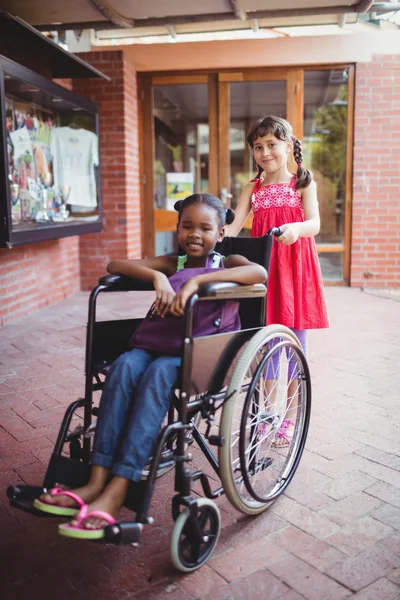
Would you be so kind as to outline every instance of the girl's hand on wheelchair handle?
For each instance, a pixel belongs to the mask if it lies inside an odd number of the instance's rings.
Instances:
[[[290,223],[279,226],[284,231],[280,236],[275,239],[285,245],[289,245],[295,243],[298,239],[300,235],[300,223]]]
[[[194,277],[184,284],[184,285],[175,297],[173,301],[172,305],[169,312],[175,316],[179,317],[183,316],[186,303],[189,297],[198,291],[199,287],[199,283],[196,277]]]
[[[153,283],[156,293],[156,299],[154,305],[154,310],[153,312],[163,317],[169,312],[176,296],[175,292],[172,287],[166,275],[162,274],[164,273],[157,272],[154,277]]]

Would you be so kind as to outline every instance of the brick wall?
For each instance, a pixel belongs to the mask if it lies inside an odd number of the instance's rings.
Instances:
[[[80,290],[79,273],[80,269],[79,260],[79,241],[77,236],[62,239],[20,246],[10,249],[0,249],[0,326],[4,325],[36,310],[52,304]],[[64,79],[55,82],[71,90],[71,81]]]
[[[62,239],[17,247],[10,250],[0,248],[0,325],[4,325],[27,314],[59,301],[80,290],[79,273],[79,244],[77,236]]]
[[[113,258],[139,258],[141,254],[139,171],[138,130],[138,114],[136,80],[136,73],[131,63],[126,60],[123,51],[104,51],[81,54],[82,58],[112,78],[111,82],[100,80],[75,80],[73,86],[76,93],[97,103],[99,110],[100,134],[102,203],[103,209],[103,232],[82,236],[80,240],[81,280],[82,289],[91,289],[99,276],[104,274],[107,263]]]
[[[352,243],[351,260],[351,286],[386,287],[400,286],[400,89],[400,77],[399,56],[375,56],[371,63],[357,64],[356,75],[353,187]]]

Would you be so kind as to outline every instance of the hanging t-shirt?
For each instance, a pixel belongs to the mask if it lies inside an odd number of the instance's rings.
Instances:
[[[91,208],[97,206],[96,185],[94,167],[99,165],[98,148],[98,138],[96,134],[84,129],[75,129],[66,127],[52,129],[51,136],[51,152],[53,159],[53,167],[54,183],[59,186],[64,185],[69,185],[71,189],[68,204]]]

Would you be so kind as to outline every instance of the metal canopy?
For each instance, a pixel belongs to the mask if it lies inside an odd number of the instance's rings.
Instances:
[[[265,27],[279,19],[283,26],[287,18],[291,25],[309,25],[321,23],[321,17],[326,22],[337,23],[340,19],[340,15],[357,15],[371,9],[374,0],[204,0],[141,0],[132,1],[128,0],[71,0],[30,0],[0,0],[0,7],[22,18],[40,30],[73,29],[84,29],[93,28],[99,30],[123,28],[135,31],[141,30],[140,35],[152,35],[164,28],[179,26],[179,32],[192,31],[195,24],[197,31],[215,31],[215,23],[220,23],[223,29],[235,22],[243,29],[245,22],[250,29],[255,21],[262,20]],[[389,3],[375,3],[372,10],[397,10]]]
[[[10,58],[15,60],[15,56],[22,57],[21,48],[27,49],[29,55],[34,53],[38,56],[45,56],[50,66],[52,78],[88,78],[99,77],[109,81],[111,79],[81,59],[67,51],[39,32],[33,27],[19,18],[0,11],[0,53]]]

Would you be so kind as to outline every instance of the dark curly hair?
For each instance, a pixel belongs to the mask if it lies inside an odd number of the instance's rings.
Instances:
[[[218,217],[219,225],[221,229],[227,224],[232,223],[235,217],[235,212],[231,209],[226,209],[220,199],[208,193],[202,194],[194,194],[182,200],[177,201],[174,205],[174,209],[179,212],[179,222],[185,208],[192,205],[203,203],[212,208],[216,211]]]
[[[283,118],[272,115],[261,117],[252,126],[248,134],[247,139],[249,145],[253,150],[254,142],[258,137],[263,137],[269,133],[273,135],[278,139],[287,142],[292,140],[293,144],[293,153],[295,161],[298,165],[296,187],[298,189],[308,187],[313,178],[312,173],[307,169],[302,166],[303,160],[302,146],[300,140],[294,136],[290,123]],[[263,170],[259,165],[257,178],[261,178]]]

